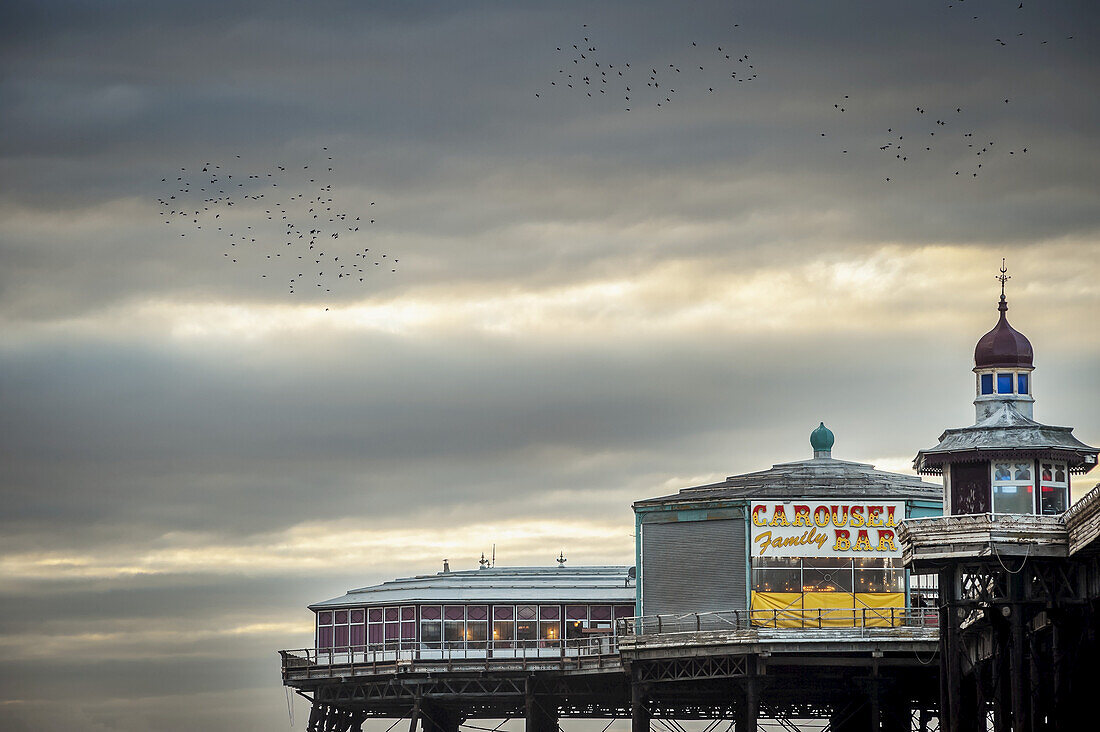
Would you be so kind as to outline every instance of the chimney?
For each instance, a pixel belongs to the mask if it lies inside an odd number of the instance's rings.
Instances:
[[[449,563],[448,559],[444,559],[443,562],[443,573],[450,573],[450,570]]]

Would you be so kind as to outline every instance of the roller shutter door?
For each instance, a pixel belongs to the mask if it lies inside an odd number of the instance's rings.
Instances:
[[[701,521],[642,524],[642,615],[673,614],[722,610],[744,609],[747,603],[745,558],[746,554],[745,522],[740,518]]]

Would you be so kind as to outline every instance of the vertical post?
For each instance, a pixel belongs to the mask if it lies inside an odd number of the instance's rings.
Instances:
[[[1022,573],[1009,577],[1010,606],[1011,610],[1010,621],[1010,660],[1012,711],[1013,716],[1012,725],[1013,732],[1030,732],[1031,728],[1029,707],[1030,685],[1029,675],[1025,669],[1025,635],[1022,598]]]
[[[737,715],[736,728],[737,732],[757,732],[758,728],[760,680],[754,676],[745,677],[743,685],[743,691]]]
[[[956,650],[953,640],[957,619],[955,615],[954,592],[955,573],[952,567],[939,572],[940,607],[939,612],[940,637],[939,642],[940,668],[940,727],[943,732],[962,732],[957,719],[959,700],[958,660],[955,656]]]
[[[631,683],[631,732],[650,732],[650,727],[651,713],[647,705],[647,688],[637,680]]]
[[[525,690],[525,732],[558,732],[557,706],[553,699],[544,695],[536,695],[533,678],[528,677]]]

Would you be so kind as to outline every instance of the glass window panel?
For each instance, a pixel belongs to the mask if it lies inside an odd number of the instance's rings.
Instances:
[[[1068,482],[1067,479],[1066,469],[1064,464],[1055,464],[1055,482],[1062,484],[1066,484]]]
[[[981,374],[980,378],[981,388],[981,394],[986,395],[993,394],[994,391],[993,386],[993,374]]]
[[[441,639],[441,621],[428,621],[421,624],[421,641],[427,648],[439,648]]]
[[[1067,491],[1066,487],[1056,486],[1042,486],[1040,494],[1041,508],[1042,514],[1047,515],[1054,515],[1059,514],[1065,511],[1067,507],[1066,495]]]
[[[386,641],[398,639],[400,634],[399,623],[385,623],[385,637]]]
[[[348,620],[348,611],[335,611],[334,617],[335,623],[339,624],[343,623],[346,624]]]
[[[522,620],[534,619],[537,614],[537,607],[530,605],[522,605],[517,607],[517,617]]]
[[[1007,463],[994,463],[994,481],[1008,481],[1012,480],[1012,466]]]
[[[511,620],[514,616],[514,607],[510,606],[494,606],[494,619],[501,620]]]
[[[488,622],[484,621],[468,622],[467,626],[466,637],[468,641],[483,643],[487,638]]]
[[[382,624],[372,624],[368,626],[368,642],[372,644],[381,644],[384,640],[384,630]]]
[[[404,640],[415,640],[416,634],[416,626],[415,622],[402,621],[401,626],[401,638]]]
[[[853,560],[856,569],[884,569],[887,565],[887,560],[872,558],[859,558]]]
[[[363,625],[350,625],[350,645],[355,646],[361,646],[365,645],[365,635],[366,627]]]
[[[369,621],[374,622],[382,622],[382,608],[369,608],[368,611],[368,617]]]
[[[856,569],[854,575],[854,592],[874,593],[888,592],[888,579],[886,570],[872,569]]]
[[[797,569],[760,569],[753,571],[754,590],[760,592],[801,592],[801,571]]]
[[[459,644],[464,641],[465,631],[465,623],[462,621],[451,621],[449,620],[444,622],[444,639],[452,648],[455,644]]]
[[[1021,514],[1030,514],[1034,512],[1032,487],[1028,485],[993,485],[993,512],[998,513]]]
[[[338,648],[346,647],[348,645],[349,635],[349,630],[348,626],[338,626],[340,625],[334,627],[334,646]]]
[[[360,609],[358,610],[351,610],[351,623],[364,623],[364,611]]]
[[[467,609],[467,618],[471,620],[485,620],[488,615],[488,610],[487,606],[469,606]]]
[[[565,615],[567,619],[576,620],[587,620],[588,614],[588,607],[584,605],[570,605],[566,607],[566,613]]]
[[[1028,374],[1018,374],[1017,378],[1018,384],[1018,394],[1028,394],[1029,384],[1029,378]]]
[[[444,619],[449,620],[460,620],[464,619],[464,606],[446,606],[444,609]]]
[[[401,620],[406,621],[411,621],[416,619],[416,610],[415,606],[405,606],[401,608]]]
[[[602,621],[611,619],[611,606],[607,605],[590,606],[589,613],[591,620],[598,620]]]
[[[798,558],[780,557],[752,557],[752,565],[754,569],[759,568],[775,568],[800,569],[802,561]]]
[[[566,620],[565,627],[566,638],[570,640],[575,639],[583,638],[586,621],[573,619],[575,620]]]
[[[559,625],[557,621],[553,621],[549,622],[540,622],[540,639],[547,640],[557,640],[560,635]]]
[[[560,616],[560,606],[540,606],[540,618],[543,620],[557,620]]]
[[[498,620],[493,623],[493,641],[512,641],[515,637],[515,624],[510,620]]]
[[[324,611],[319,613],[318,614],[318,624],[323,625],[332,625],[332,611]]]
[[[440,619],[441,611],[439,606],[423,606],[421,609],[421,618],[424,620],[436,620]]]
[[[802,560],[803,567],[826,569],[832,569],[851,568],[853,560],[845,557],[807,557]]]
[[[1013,480],[1020,481],[1031,481],[1032,467],[1031,463],[1016,463],[1013,473]]]
[[[997,390],[999,394],[1009,394],[1013,393],[1013,374],[1009,373],[997,373]]]
[[[516,638],[520,640],[534,640],[537,636],[537,623],[533,621],[518,621],[516,624]]]
[[[804,566],[802,572],[802,592],[808,592],[829,591],[834,592],[853,592],[853,578],[851,560],[840,560],[843,564],[834,559],[815,558],[804,560]],[[819,566],[806,566],[815,564]]]
[[[633,617],[635,608],[634,605],[621,605],[615,606],[614,613],[614,617],[617,619],[622,618]]]
[[[333,630],[331,626],[319,628],[318,635],[318,648],[332,648]]]
[[[385,620],[388,622],[396,621],[399,620],[399,608],[393,607],[386,607],[385,610]]]

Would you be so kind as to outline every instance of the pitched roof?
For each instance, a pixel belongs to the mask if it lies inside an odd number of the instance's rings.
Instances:
[[[452,571],[395,579],[375,585],[349,590],[345,595],[309,605],[310,609],[404,603],[535,602],[587,602],[633,604],[635,600],[635,582],[632,566],[577,566],[573,567],[507,567]]]
[[[919,452],[914,460],[914,466],[920,473],[940,473],[944,463],[967,454],[986,458],[1002,456],[1056,456],[1067,461],[1075,472],[1086,472],[1095,466],[1098,449],[1082,443],[1072,433],[1072,428],[1044,425],[1023,415],[1008,401],[974,426],[945,430],[936,446]]]
[[[732,476],[719,483],[682,489],[678,494],[637,501],[635,506],[741,498],[806,498],[821,497],[852,498],[863,497],[942,500],[943,494],[942,486],[924,481],[918,477],[877,470],[873,465],[827,458],[816,458],[808,460],[777,464],[766,470]]]

